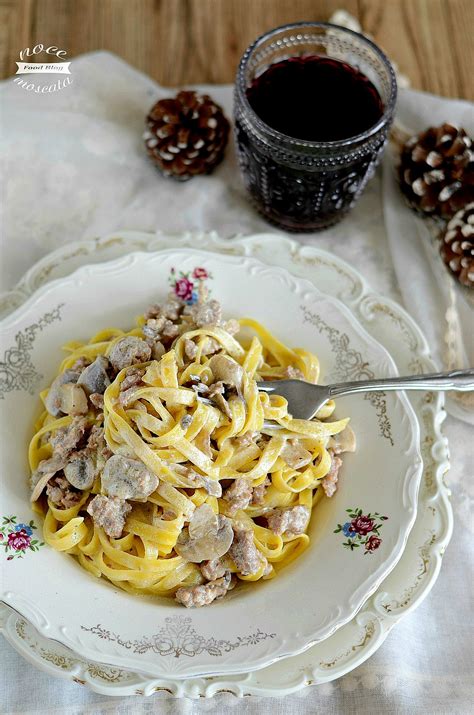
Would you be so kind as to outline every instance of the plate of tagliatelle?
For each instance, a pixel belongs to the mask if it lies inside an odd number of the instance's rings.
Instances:
[[[157,676],[181,678],[256,670],[282,658],[300,653],[350,620],[400,558],[414,520],[422,462],[419,447],[419,428],[412,408],[402,393],[345,397],[325,405],[311,421],[293,420],[282,397],[258,391],[257,381],[294,377],[314,382],[391,375],[397,371],[387,351],[369,336],[343,304],[280,268],[267,266],[252,258],[181,249],[128,255],[110,263],[88,266],[44,286],[1,324],[5,358],[1,367],[4,500],[2,513],[23,514],[28,504],[32,521],[7,524],[2,533],[11,562],[2,584],[2,600],[28,619],[40,632],[87,658]],[[36,551],[34,559],[19,558],[28,550]]]

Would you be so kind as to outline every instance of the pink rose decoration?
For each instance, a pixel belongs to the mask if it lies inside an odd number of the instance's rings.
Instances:
[[[198,280],[204,280],[208,278],[209,277],[206,269],[202,267],[196,267],[193,272],[193,278],[197,279]]]
[[[361,535],[366,535],[373,529],[374,525],[374,520],[367,517],[367,516],[362,515],[352,520],[351,525],[352,529]]]
[[[18,551],[23,551],[30,547],[30,538],[26,532],[23,528],[22,530],[8,534],[8,545],[12,548]]]
[[[380,545],[382,541],[378,536],[372,535],[370,537],[365,545],[365,549],[370,552],[374,551],[379,548]]]
[[[187,277],[183,277],[175,281],[175,292],[178,297],[185,301],[191,300],[193,291],[193,284]]]

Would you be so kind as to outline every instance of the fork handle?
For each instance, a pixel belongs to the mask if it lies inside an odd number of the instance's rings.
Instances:
[[[399,390],[443,390],[470,391],[474,390],[474,369],[470,369],[411,376],[349,382],[334,384],[327,387],[331,398],[359,392]]]

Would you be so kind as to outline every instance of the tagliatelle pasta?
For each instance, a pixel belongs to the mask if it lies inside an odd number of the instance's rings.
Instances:
[[[289,348],[253,319],[223,321],[219,305],[202,291],[198,302],[192,306],[172,296],[164,306],[153,306],[131,332],[107,327],[85,343],[74,341],[64,347],[68,353],[51,388],[41,394],[46,409],[37,422],[29,450],[34,507],[44,515],[44,539],[51,547],[69,554],[97,578],[102,576],[128,592],[173,596],[186,606],[201,606],[225,595],[237,581],[272,579],[309,546],[308,525],[318,501],[336,490],[341,450],[355,448],[345,419],[330,421],[335,405],[330,401],[312,421],[291,419],[285,398],[258,391],[257,380],[297,377],[316,383],[319,372],[318,358],[304,349]],[[282,431],[263,424],[269,421],[279,424]]]

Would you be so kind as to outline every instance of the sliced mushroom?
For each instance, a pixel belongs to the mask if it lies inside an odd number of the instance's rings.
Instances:
[[[96,473],[96,469],[92,457],[85,452],[77,452],[69,463],[64,468],[64,474],[67,480],[70,484],[78,489],[83,490],[90,489],[93,485]]]
[[[54,453],[51,458],[42,460],[39,464],[37,468],[38,474],[43,474],[47,473],[54,474],[64,468],[67,463],[68,459],[66,454],[60,453],[61,454]]]
[[[222,488],[220,482],[214,479],[205,476],[201,476],[202,487],[212,496],[218,497],[222,497]]]
[[[243,367],[233,359],[220,353],[211,357],[207,365],[212,370],[215,382],[221,382],[240,391],[242,387],[243,375]]]
[[[204,503],[195,510],[188,527],[189,535],[193,540],[201,539],[211,534],[216,534],[218,530],[218,515],[213,510],[209,504]]]
[[[207,457],[212,458],[211,440],[209,432],[205,431],[206,430],[201,430],[195,438],[194,441],[195,446],[203,452]]]
[[[40,496],[43,491],[51,478],[54,476],[55,472],[51,473],[51,472],[43,474],[37,470],[32,474],[31,479],[32,492],[30,498],[31,502],[35,502]]]
[[[60,389],[63,384],[76,383],[79,377],[80,372],[70,369],[64,370],[64,372],[57,376],[51,385],[45,400],[45,404],[46,408],[50,414],[56,417],[61,414],[61,402]]]
[[[309,464],[312,460],[312,454],[308,450],[304,448],[298,440],[294,439],[290,439],[286,443],[281,451],[280,455],[290,468],[295,469],[299,469]]]
[[[60,401],[60,411],[68,415],[77,416],[86,414],[88,411],[88,404],[86,395],[82,387],[76,384],[67,383],[62,385],[59,389]]]
[[[109,496],[113,496],[122,499],[140,500],[146,498],[157,488],[159,481],[157,477],[139,460],[133,459],[117,454],[115,454],[107,460],[102,475],[102,486]]]
[[[110,379],[107,373],[107,369],[109,365],[109,361],[103,356],[101,355],[96,358],[94,362],[83,370],[77,382],[78,385],[82,385],[88,395],[94,393],[103,394],[105,390],[110,384]]]
[[[344,452],[355,452],[357,447],[355,434],[351,427],[348,424],[343,431],[338,434],[331,437],[328,443],[328,447],[333,450],[334,454],[338,454]]]
[[[199,517],[196,528],[192,530],[200,535],[198,538],[192,538],[189,529],[183,529],[175,546],[175,551],[186,560],[193,563],[217,559],[224,555],[229,549],[232,543],[233,537],[233,532],[231,521],[222,514],[217,517],[217,530],[214,530],[215,522],[213,519],[207,522],[207,532],[205,529],[206,522]],[[202,509],[203,505],[196,510]]]
[[[232,413],[229,404],[222,394],[216,392],[212,397],[212,399],[215,403],[218,408],[226,415],[229,420],[232,420]]]
[[[222,488],[219,481],[198,473],[191,468],[180,464],[175,464],[171,467],[178,476],[179,474],[180,486],[187,488],[204,488],[210,495],[218,497],[222,496]]]

